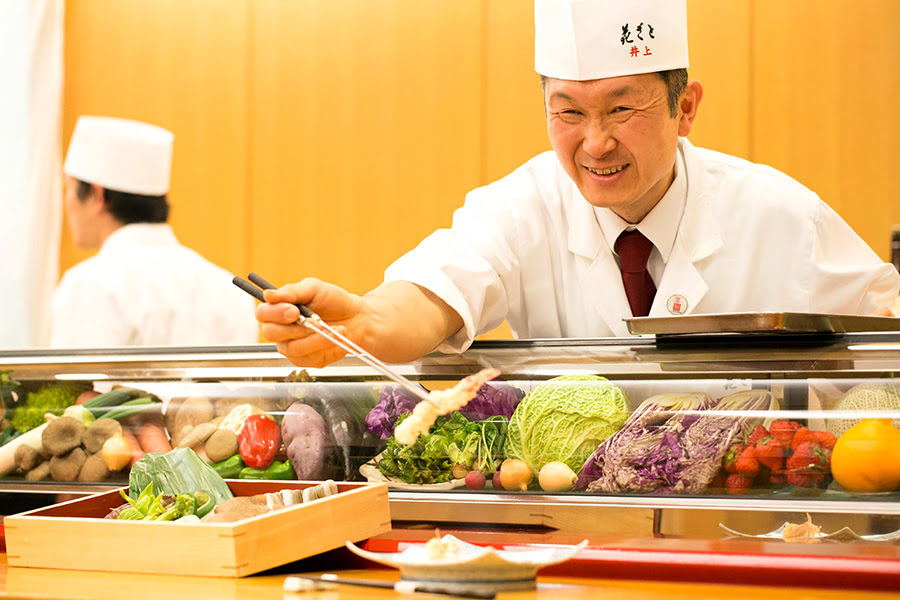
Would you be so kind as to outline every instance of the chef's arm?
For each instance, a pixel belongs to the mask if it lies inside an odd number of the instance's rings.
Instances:
[[[433,350],[462,327],[462,319],[449,305],[426,289],[405,281],[387,282],[363,296],[352,294],[335,285],[310,278],[265,292],[267,302],[259,305],[256,312],[257,318],[262,324],[262,333],[265,338],[276,343],[277,349],[297,366],[321,367],[341,358],[346,353],[325,339],[296,322],[300,315],[294,304],[303,304],[371,353],[386,362],[404,362],[416,359]]]

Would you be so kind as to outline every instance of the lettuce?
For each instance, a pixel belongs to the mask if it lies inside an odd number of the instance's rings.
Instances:
[[[388,438],[387,446],[377,462],[378,470],[387,477],[413,484],[424,484],[443,483],[451,480],[454,465],[461,464],[468,470],[480,470],[487,474],[493,473],[499,465],[503,439],[507,426],[506,417],[495,416],[480,422],[471,422],[458,412],[454,412],[449,415],[438,417],[428,434],[419,436],[413,445],[402,445],[392,437]],[[400,415],[398,423],[410,415]]]
[[[627,397],[621,389],[604,378],[590,375],[557,377],[541,384],[524,397],[515,410],[510,422],[504,449],[507,456],[524,460],[536,473],[548,462],[561,461],[577,472],[598,445],[619,429],[625,421],[628,413]]]

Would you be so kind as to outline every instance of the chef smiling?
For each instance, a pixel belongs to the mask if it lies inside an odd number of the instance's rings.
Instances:
[[[380,358],[390,361],[410,361],[432,350],[463,351],[476,335],[507,321],[519,338],[627,336],[624,317],[753,311],[786,311],[884,315],[897,296],[900,277],[890,264],[884,263],[817,194],[772,168],[693,146],[687,139],[704,95],[700,82],[688,80],[687,22],[685,0],[535,0],[535,63],[542,82],[551,151],[536,156],[503,179],[468,193],[464,206],[455,212],[451,228],[437,231],[387,269],[383,284],[362,297],[312,278],[265,293],[267,302],[256,308],[264,336],[296,365],[321,366],[340,358],[344,352],[295,323],[300,313],[292,304],[302,302]]]

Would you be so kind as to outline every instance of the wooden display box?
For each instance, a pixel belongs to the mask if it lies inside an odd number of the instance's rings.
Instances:
[[[123,503],[118,490],[95,495],[7,517],[5,521],[8,565],[12,566],[202,576],[241,577],[341,547],[349,540],[355,542],[390,531],[391,523],[386,484],[338,483],[339,494],[233,523],[192,523],[125,521],[102,519],[110,510]],[[228,484],[237,497],[272,492],[285,488],[301,489],[321,483],[306,481],[251,481],[229,480]]]

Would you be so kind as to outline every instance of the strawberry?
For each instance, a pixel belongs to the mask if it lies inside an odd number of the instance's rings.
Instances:
[[[777,472],[772,472],[769,479],[769,483],[773,485],[780,486],[784,486],[787,481],[785,473],[782,470]]]
[[[811,469],[800,469],[796,470],[790,470],[786,472],[786,480],[788,484],[798,487],[809,488],[818,486],[824,479],[825,475],[823,472]]]
[[[754,450],[748,447],[744,449],[736,461],[735,466],[736,472],[752,480],[759,472],[760,466],[758,461],[754,456]]]
[[[725,487],[726,481],[725,473],[720,470],[714,477],[710,483],[708,488],[715,489],[720,489]]]
[[[795,450],[797,447],[806,442],[816,442],[816,436],[814,432],[805,427],[800,427],[795,433],[791,443],[791,449]]]
[[[726,480],[726,489],[729,494],[741,494],[752,488],[752,480],[745,477],[739,474],[731,474]]]
[[[790,448],[792,439],[796,430],[795,423],[785,420],[776,420],[771,425],[769,430],[771,435],[776,438],[783,447]]]
[[[832,450],[836,442],[836,438],[834,434],[824,431],[813,431],[816,441],[819,446],[828,450]]]
[[[798,469],[819,469],[826,472],[830,467],[830,450],[821,447],[811,442],[804,442],[795,448],[793,455],[787,459],[786,464],[787,469],[791,470]]]
[[[758,461],[773,471],[782,469],[784,450],[778,440],[771,436],[767,436],[759,441],[754,449],[754,455]]]
[[[741,444],[730,447],[723,458],[723,466],[726,472],[730,474],[736,473],[735,463],[746,447]]]
[[[747,441],[747,445],[752,447],[757,445],[758,441],[768,436],[770,432],[762,425],[757,425],[751,433]]]
[[[830,450],[821,447],[811,442],[804,442],[795,448],[794,453],[786,462],[787,469],[786,474],[787,482],[797,487],[813,487],[823,482],[830,469]]]

